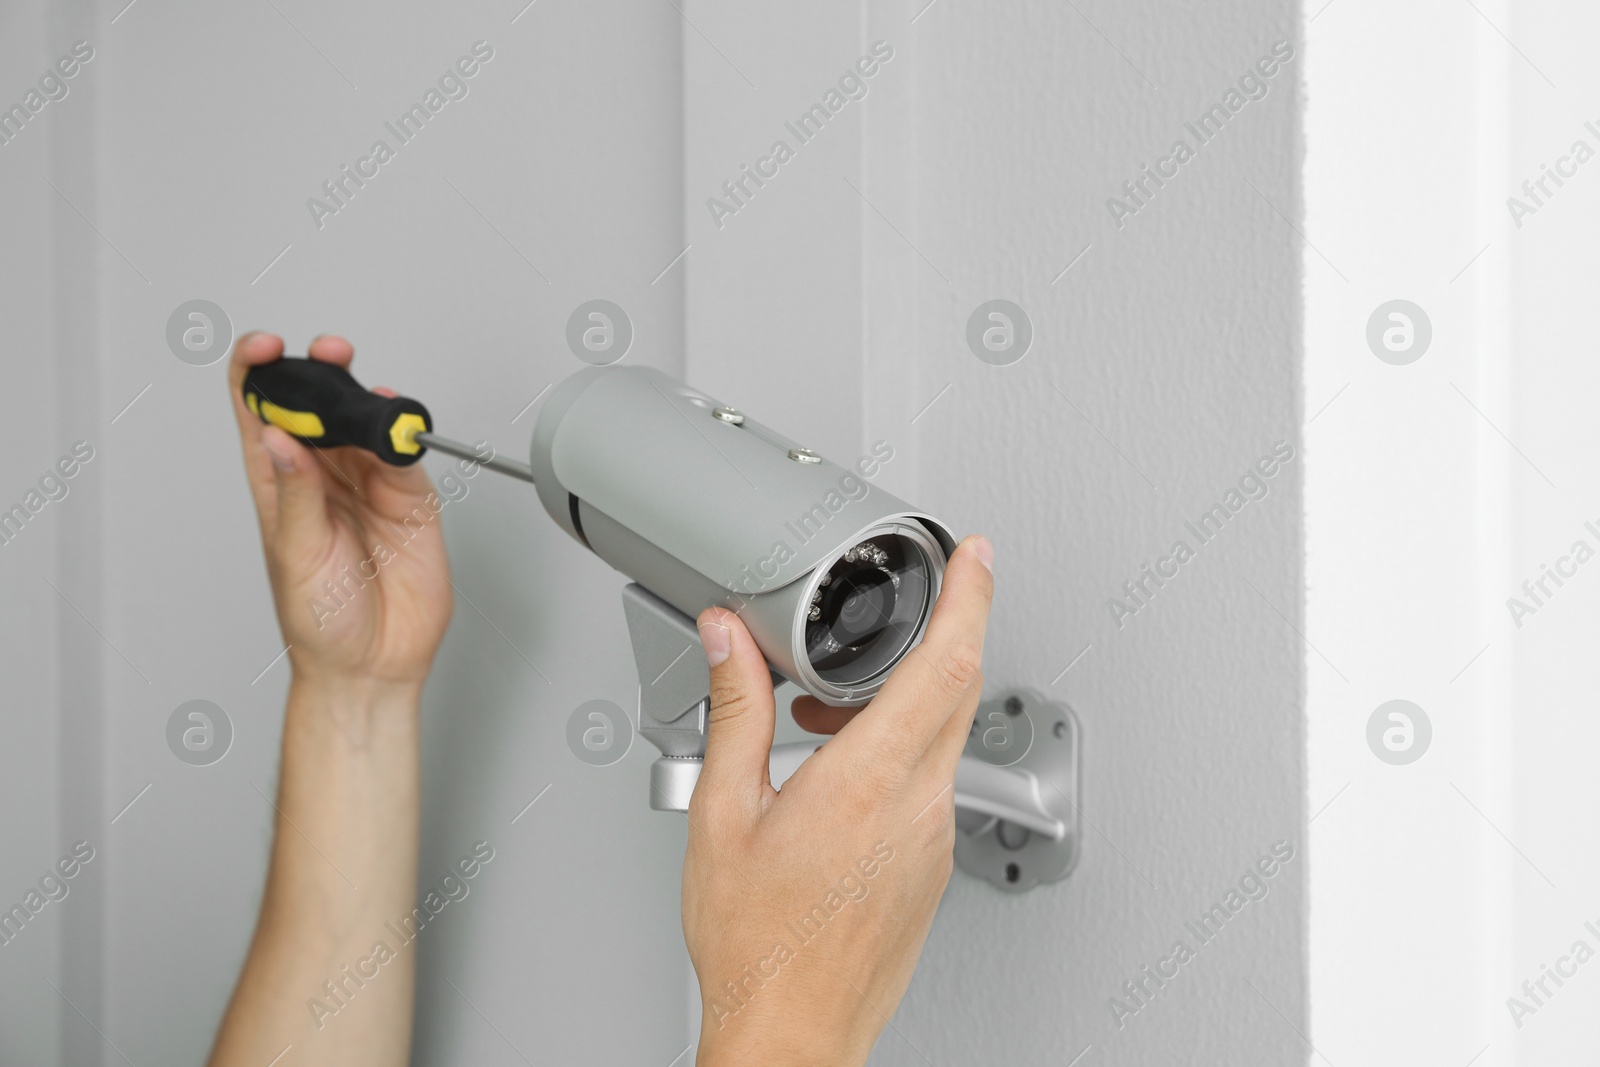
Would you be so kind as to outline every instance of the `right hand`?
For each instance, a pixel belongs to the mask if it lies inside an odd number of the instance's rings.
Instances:
[[[796,703],[795,718],[811,731],[837,733],[776,792],[768,772],[775,717],[773,688],[764,657],[736,615],[721,608],[704,612],[698,622],[711,667],[711,705],[704,767],[691,800],[682,896],[684,928],[704,1004],[699,1064],[861,1065],[904,993],[953,867],[955,772],[981,695],[981,651],[992,597],[991,546],[977,536],[960,544],[947,565],[941,592],[922,642],[896,667],[881,691],[863,710],[830,708],[806,697]]]

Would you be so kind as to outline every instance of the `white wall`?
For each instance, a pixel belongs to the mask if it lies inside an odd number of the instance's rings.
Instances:
[[[473,6],[443,15],[424,6],[219,10],[141,3],[71,33],[32,24],[30,71],[83,35],[98,35],[91,115],[92,169],[63,163],[104,241],[70,213],[35,238],[42,254],[93,262],[92,287],[56,275],[54,357],[97,388],[91,415],[106,423],[148,383],[73,499],[98,546],[61,566],[101,600],[87,609],[119,655],[68,618],[76,650],[55,653],[63,677],[104,680],[86,715],[105,744],[94,811],[103,820],[152,786],[106,835],[104,933],[75,896],[57,917],[90,934],[87,954],[66,957],[94,1024],[136,1063],[198,1060],[244,951],[265,857],[284,673],[274,626],[221,388],[222,366],[193,369],[166,352],[162,329],[173,306],[197,296],[222,303],[238,327],[272,326],[298,350],[319,329],[353,336],[363,380],[415,392],[449,431],[518,448],[533,415],[510,421],[547,383],[576,366],[561,333],[575,304],[602,295],[627,307],[639,332],[630,358],[676,370],[846,461],[881,437],[897,448],[883,484],[998,542],[1001,581],[986,671],[993,685],[1030,685],[1074,704],[1084,727],[1086,854],[1070,881],[1014,899],[957,874],[915,981],[874,1062],[1065,1063],[1093,1044],[1081,1063],[1283,1063],[1306,1056],[1300,602],[1300,459],[1293,461],[1145,608],[1119,628],[1106,604],[1280,440],[1299,445],[1299,307],[1298,185],[1298,58],[1145,208],[1118,229],[1104,205],[1281,38],[1299,43],[1291,4],[1251,0],[1174,13],[1168,5],[831,4],[773,11],[699,0],[675,10],[610,4]],[[645,747],[605,771],[577,764],[564,749],[566,714],[592,696],[631,706],[634,684],[613,574],[557,533],[516,483],[480,478],[446,525],[459,588],[458,613],[427,702],[423,874],[487,837],[498,857],[422,952],[417,1062],[668,1062],[685,1047],[688,988],[676,912],[682,821],[645,809]],[[497,48],[473,89],[319,232],[303,202],[475,39]],[[881,38],[896,50],[857,102],[719,231],[703,204]],[[1106,1004],[1278,840],[1297,856],[1151,1004],[1117,1029]],[[160,734],[173,706],[198,696],[223,704],[238,730],[233,752],[209,769],[178,764]],[[982,365],[964,345],[968,313],[994,296],[1020,302],[1037,330],[1032,351],[1013,367]],[[59,1016],[76,1064],[119,1058],[39,980],[55,949],[24,967],[0,957],[0,980]],[[51,860],[65,827],[5,845],[6,887]],[[68,397],[9,484],[22,485],[74,432]],[[85,795],[74,763],[28,769],[68,807]],[[37,1021],[5,1014],[0,1041],[25,1040],[48,1063]],[[0,566],[24,590],[44,558]],[[51,191],[21,186],[22,203],[47,206]]]
[[[1555,484],[1531,476],[1514,456],[1510,516],[1513,538],[1505,586],[1494,598],[1496,645],[1505,645],[1514,664],[1514,811],[1507,831],[1556,886],[1519,872],[1512,905],[1515,946],[1510,968],[1494,985],[1496,1019],[1521,1064],[1556,1062],[1593,1054],[1595,1013],[1600,1007],[1600,974],[1587,965],[1551,998],[1517,1031],[1503,1002],[1546,965],[1555,966],[1579,938],[1600,952],[1600,940],[1585,924],[1600,928],[1600,861],[1586,843],[1600,836],[1592,763],[1600,732],[1591,710],[1597,682],[1592,651],[1600,637],[1600,592],[1587,565],[1517,629],[1503,601],[1570,551],[1578,538],[1600,550],[1600,540],[1583,527],[1589,521],[1600,527],[1600,500],[1591,477],[1597,442],[1593,413],[1600,395],[1589,318],[1598,279],[1592,239],[1600,223],[1600,177],[1592,161],[1553,196],[1517,229],[1503,201],[1570,151],[1578,138],[1600,151],[1600,138],[1584,124],[1600,125],[1595,68],[1581,48],[1600,31],[1600,13],[1589,5],[1555,9],[1518,1],[1508,30],[1555,87],[1512,55],[1508,173],[1495,199],[1497,240],[1510,264],[1513,385],[1507,404],[1508,434]]]
[[[1404,11],[1365,2],[1331,7],[1308,30],[1307,280],[1308,636],[1322,654],[1309,658],[1314,872],[1312,907],[1313,1040],[1333,1062],[1392,1057],[1506,1063],[1488,993],[1504,963],[1512,855],[1484,818],[1502,827],[1508,779],[1495,751],[1504,741],[1505,662],[1493,645],[1493,594],[1505,546],[1505,488],[1516,460],[1484,418],[1504,427],[1505,262],[1493,249],[1467,267],[1496,231],[1489,215],[1503,155],[1504,44],[1476,14],[1435,3]],[[1380,703],[1396,698],[1414,701],[1429,715],[1435,734],[1425,757],[1407,766],[1385,765],[1368,748],[1366,723]],[[1376,307],[1398,297],[1420,304],[1433,322],[1432,346],[1415,364],[1389,366],[1367,348],[1366,321]],[[1427,181],[1428,194],[1398,204],[1394,192]],[[1425,33],[1440,46],[1419,55],[1408,42]]]
[[[1597,987],[1587,967],[1570,974],[1577,941],[1594,951],[1596,863],[1584,843],[1598,831],[1589,765],[1596,615],[1583,568],[1559,588],[1548,582],[1536,613],[1514,620],[1508,598],[1538,605],[1520,587],[1569,555],[1598,512],[1588,476],[1595,383],[1585,315],[1595,280],[1591,242],[1599,200],[1586,166],[1519,225],[1506,203],[1581,140],[1600,150],[1586,105],[1594,75],[1581,47],[1595,32],[1593,11],[1575,4],[1431,3],[1402,8],[1357,0],[1329,8],[1309,29],[1307,234],[1347,280],[1307,253],[1308,517],[1309,635],[1336,665],[1310,659],[1311,778],[1316,862],[1312,899],[1313,1038],[1333,1062],[1391,1059],[1504,1065],[1579,1062],[1591,1055]],[[1367,749],[1363,727],[1377,703],[1399,696],[1422,704],[1434,723],[1432,748],[1412,766],[1384,766]],[[1426,308],[1435,329],[1432,349],[1410,366],[1389,366],[1371,357],[1362,334],[1372,308],[1400,296]],[[1558,964],[1570,973],[1530,997],[1521,987]]]

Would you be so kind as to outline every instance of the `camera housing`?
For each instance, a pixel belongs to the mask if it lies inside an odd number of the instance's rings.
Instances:
[[[946,525],[842,466],[818,455],[763,424],[650,367],[587,367],[557,385],[541,410],[530,450],[530,465],[538,494],[550,518],[606,562],[691,619],[712,605],[738,612],[775,672],[831,705],[858,706],[872,699],[892,668],[922,639],[955,539]]]

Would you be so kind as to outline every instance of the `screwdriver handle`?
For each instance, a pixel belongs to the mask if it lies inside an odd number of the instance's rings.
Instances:
[[[242,385],[243,400],[252,413],[314,447],[356,446],[370,451],[389,464],[403,466],[415,463],[426,449],[415,439],[418,433],[432,431],[432,420],[426,408],[416,400],[402,397],[387,398],[368,391],[343,367],[313,359],[290,357],[250,368]]]

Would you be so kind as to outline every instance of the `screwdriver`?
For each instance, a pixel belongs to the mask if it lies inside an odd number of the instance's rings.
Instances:
[[[423,404],[407,397],[384,397],[365,389],[344,367],[302,357],[288,357],[249,369],[241,388],[245,405],[264,422],[279,427],[309,446],[320,448],[351,446],[366,449],[393,466],[413,465],[428,447],[532,483],[534,479],[529,465],[497,456],[486,459],[479,449],[434,433],[431,417]]]

